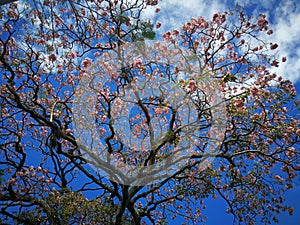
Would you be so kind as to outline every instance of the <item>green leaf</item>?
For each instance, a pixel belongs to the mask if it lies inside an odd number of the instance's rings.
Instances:
[[[146,31],[142,33],[143,37],[148,38],[146,39],[154,40],[156,36],[156,33],[153,31]]]

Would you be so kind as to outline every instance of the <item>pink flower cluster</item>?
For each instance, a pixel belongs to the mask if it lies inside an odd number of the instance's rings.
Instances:
[[[198,86],[197,85],[196,81],[194,80],[190,80],[187,86],[187,91],[190,93],[192,93],[196,91]]]
[[[261,31],[263,30],[267,30],[269,29],[268,25],[269,23],[267,19],[266,20],[266,16],[265,14],[261,14],[258,18],[257,24],[259,28],[257,28]]]
[[[83,67],[86,68],[90,66],[91,66],[92,62],[92,60],[91,59],[87,57],[82,63]]]
[[[224,14],[216,13],[213,15],[213,18],[212,22],[218,25],[220,25],[226,21],[226,15]]]

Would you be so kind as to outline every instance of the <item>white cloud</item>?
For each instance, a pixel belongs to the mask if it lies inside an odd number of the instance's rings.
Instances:
[[[261,13],[265,13],[270,22],[270,28],[274,30],[274,34],[266,37],[268,42],[278,43],[279,47],[277,50],[277,56],[280,58],[284,56],[288,58],[286,63],[281,63],[278,68],[272,68],[272,71],[277,73],[279,75],[294,82],[300,81],[300,12],[300,5],[297,0],[291,0],[287,1],[283,0],[238,0],[238,3],[245,6],[246,13],[251,16],[256,17]]]
[[[162,23],[162,27],[161,30],[165,31],[171,29],[179,28],[193,17],[203,16],[207,19],[211,19],[213,14],[216,12],[221,12],[225,10],[225,5],[217,1],[193,0],[161,0],[158,5],[161,10],[161,12],[155,15],[153,11],[154,11],[152,7],[147,10],[144,15],[148,18],[154,18],[154,21],[158,21]]]
[[[300,18],[300,8],[295,1],[287,1],[282,3],[282,5],[276,9],[274,17],[274,36],[273,40],[279,44],[279,54],[282,56],[287,56],[287,62],[278,68],[277,73],[282,75],[287,78],[295,82],[300,80]]]
[[[265,13],[270,21],[270,28],[274,30],[274,34],[271,36],[266,36],[267,41],[280,44],[277,52],[279,58],[286,56],[288,59],[286,63],[281,64],[279,68],[274,69],[272,70],[280,75],[295,82],[296,81],[300,80],[300,5],[297,0],[282,1],[274,0],[237,0],[238,4],[245,7],[246,14],[255,18],[261,13]],[[151,18],[155,22],[159,21],[163,24],[160,33],[172,29],[179,28],[192,17],[204,16],[206,19],[210,20],[215,12],[220,12],[234,8],[233,2],[229,0],[225,1],[219,0],[212,1],[198,0],[161,0],[157,6],[161,9],[161,13],[155,14],[153,7],[149,7],[144,14],[146,18]]]

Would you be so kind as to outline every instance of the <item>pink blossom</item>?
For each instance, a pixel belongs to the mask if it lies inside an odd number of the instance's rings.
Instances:
[[[225,191],[226,190],[230,187],[228,186],[230,185],[227,184],[223,185],[222,189]]]
[[[243,38],[240,42],[240,45],[242,45],[246,42],[245,41]]]
[[[173,35],[177,35],[176,36],[180,34],[180,33],[176,28],[173,32]]]
[[[40,45],[44,45],[45,43],[45,39],[42,38],[35,41]]]
[[[92,60],[91,59],[87,57],[82,63],[82,65],[86,68],[92,64]]]
[[[161,22],[157,22],[156,27],[156,29],[159,29],[161,26]]]
[[[217,199],[219,197],[216,195],[212,195],[213,200],[214,199]]]
[[[271,66],[279,67],[279,62],[275,60],[271,63]]]
[[[227,45],[228,50],[233,50],[234,49],[234,45],[230,44]]]
[[[274,177],[277,181],[282,182],[284,181],[284,179],[278,175],[275,175]]]
[[[57,58],[55,54],[52,54],[48,56],[48,59],[52,62],[56,61]]]
[[[158,4],[158,0],[147,0],[146,5],[149,5],[154,6]]]
[[[220,14],[219,13],[215,13],[213,16],[213,19],[212,19],[214,23],[218,23],[219,22],[219,18]]]
[[[135,61],[134,59],[133,66],[134,68],[138,68],[142,66],[142,60],[140,59],[136,59]]]
[[[32,178],[36,177],[36,174],[35,173],[31,173],[30,176]]]
[[[45,177],[44,176],[40,176],[42,177],[39,177],[38,181],[43,181]]]
[[[100,55],[100,52],[96,52],[95,51],[94,56],[96,56],[96,57]]]
[[[162,109],[161,108],[157,108],[154,110],[157,115],[158,115],[162,114]]]
[[[266,18],[266,15],[265,14],[261,14],[258,19],[257,24],[259,26],[259,30],[267,30],[268,28],[268,23],[269,23]]]
[[[67,58],[72,59],[74,59],[77,55],[75,52],[71,51],[67,54]]]
[[[271,44],[270,49],[273,50],[277,48],[278,46],[278,44],[276,42],[275,44]]]
[[[237,108],[241,108],[245,105],[244,104],[243,100],[239,100],[241,99],[237,100],[234,102],[234,106]]]
[[[283,113],[287,113],[287,108],[285,107],[283,107],[282,110]]]
[[[102,127],[100,130],[100,135],[103,135],[105,133],[105,129]]]
[[[46,185],[50,185],[52,183],[53,179],[51,178],[46,180]]]
[[[190,80],[187,86],[188,92],[194,93],[193,92],[197,89],[197,84],[195,80]]]
[[[168,43],[172,40],[171,36],[171,32],[169,31],[163,34],[163,38],[166,43]]]

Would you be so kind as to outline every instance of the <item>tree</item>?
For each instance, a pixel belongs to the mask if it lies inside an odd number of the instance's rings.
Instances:
[[[17,0],[1,0],[0,2],[0,6],[3,5],[16,1]]]
[[[141,16],[145,8],[156,5],[157,1],[118,1],[94,0],[42,1],[35,0],[21,6],[14,3],[2,8],[0,15],[2,30],[0,35],[1,101],[1,176],[4,180],[0,183],[1,223],[30,224],[167,224],[167,218],[181,216],[189,223],[196,223],[204,220],[203,213],[206,198],[222,198],[228,205],[228,213],[233,213],[236,224],[253,224],[259,220],[266,224],[277,220],[276,215],[284,210],[293,213],[292,207],[285,206],[282,194],[292,188],[299,169],[299,104],[295,99],[295,89],[292,83],[273,73],[270,68],[279,66],[280,62],[274,51],[278,45],[267,42],[264,37],[273,33],[264,14],[255,19],[247,17],[241,8],[223,13],[216,13],[210,22],[203,17],[193,18],[182,26],[181,30],[168,31],[162,35],[162,40],[156,40],[154,25],[149,21],[143,21]]]

